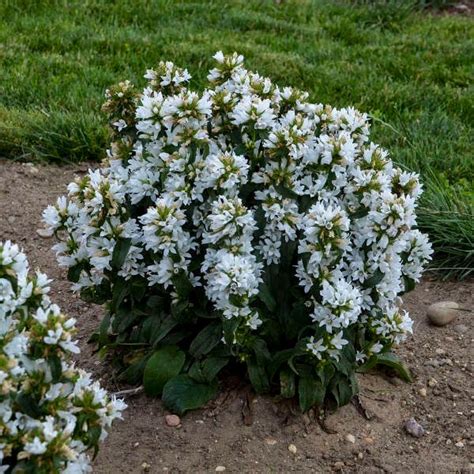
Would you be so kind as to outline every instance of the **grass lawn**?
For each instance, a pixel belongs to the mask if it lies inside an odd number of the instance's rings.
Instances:
[[[426,189],[419,214],[421,227],[429,231],[438,253],[437,266],[456,268],[458,276],[474,269],[474,160],[473,156],[474,92],[474,22],[472,17],[428,13],[414,7],[410,0],[371,5],[334,1],[289,0],[280,2],[260,0],[221,1],[133,0],[102,1],[98,0],[3,0],[0,4],[0,157],[31,157],[59,162],[98,159],[104,155],[107,141],[105,119],[100,110],[105,87],[127,78],[141,84],[144,70],[165,58],[189,69],[196,87],[202,86],[214,52],[220,49],[226,52],[238,51],[246,56],[248,68],[257,70],[282,85],[289,84],[309,91],[313,100],[340,107],[352,105],[373,116],[373,140],[387,147],[395,161],[421,173]]]

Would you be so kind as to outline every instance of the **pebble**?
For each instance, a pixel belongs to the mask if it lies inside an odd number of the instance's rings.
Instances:
[[[8,220],[8,223],[13,224],[15,222],[16,218],[13,216],[9,216],[7,220]]]
[[[407,420],[404,425],[405,430],[411,435],[418,438],[424,435],[425,431],[423,427],[413,418]]]
[[[347,434],[345,437],[346,440],[351,443],[354,444],[356,440],[355,436],[351,434]]]
[[[334,464],[335,471],[336,470],[342,470],[345,466],[344,462],[340,461],[339,461]]]
[[[454,329],[457,333],[462,334],[466,333],[468,331],[468,327],[466,325],[462,324],[459,324],[454,326]]]
[[[363,459],[364,456],[362,452],[359,452],[357,457],[360,459]]]
[[[424,386],[423,388],[420,388],[419,392],[420,396],[425,397],[427,396],[427,390]]]
[[[450,301],[443,301],[432,304],[428,307],[427,314],[428,318],[431,322],[433,324],[437,326],[444,326],[456,319],[458,312],[455,310],[459,308],[458,303]]]
[[[36,230],[37,235],[38,235],[42,238],[49,238],[53,236],[53,232],[51,230],[42,228],[40,228]]]
[[[181,422],[180,418],[176,415],[172,415],[166,415],[165,418],[166,425],[170,427],[176,427],[180,425],[181,423]]]
[[[265,441],[266,444],[272,446],[276,444],[277,444],[277,440],[273,438],[266,438]]]
[[[430,378],[428,381],[428,386],[431,387],[435,387],[438,383],[436,379],[434,378]]]
[[[143,462],[141,466],[144,471],[148,471],[150,469],[151,465],[146,462]]]
[[[364,438],[364,442],[366,442],[368,444],[372,444],[374,443],[374,439],[371,437],[366,437]]]
[[[296,446],[294,444],[290,444],[289,446],[288,444],[288,449],[292,454],[296,454],[297,450]]]
[[[437,348],[435,351],[436,354],[439,355],[443,355],[447,352],[445,350],[441,348]]]
[[[220,466],[222,465],[218,466],[215,468],[215,472],[222,472],[226,470],[226,467],[224,466]]]
[[[459,448],[463,448],[464,447],[464,443],[460,441],[456,443],[455,446]]]

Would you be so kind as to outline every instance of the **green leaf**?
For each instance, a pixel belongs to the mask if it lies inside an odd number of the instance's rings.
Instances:
[[[112,255],[111,264],[113,268],[117,270],[121,268],[125,260],[131,246],[131,239],[127,238],[119,238],[116,243]]]
[[[299,195],[292,190],[289,189],[282,185],[276,185],[274,186],[277,192],[283,197],[289,199],[299,199]]]
[[[287,362],[295,353],[295,349],[287,349],[276,353],[273,357],[271,362],[268,366],[268,369],[270,377],[273,378],[276,373],[283,363]]]
[[[110,313],[106,313],[102,319],[102,320],[99,327],[99,335],[98,339],[99,347],[103,347],[109,343],[108,331],[110,324],[111,317]]]
[[[302,411],[305,412],[317,404],[322,405],[324,401],[326,390],[321,381],[313,377],[302,377],[299,381],[298,388],[299,400],[299,404]]]
[[[256,360],[252,358],[247,361],[247,366],[249,378],[252,385],[254,389],[257,393],[267,393],[270,389],[270,384],[269,379],[264,366],[259,364],[258,364]]]
[[[288,369],[283,369],[280,373],[280,391],[281,395],[285,398],[291,398],[295,396],[296,390],[296,378],[294,372]]]
[[[184,374],[180,374],[168,380],[163,389],[162,400],[165,406],[171,411],[180,415],[187,411],[201,407],[216,395],[217,391],[217,384],[206,384],[200,383],[194,380],[188,375]]]
[[[143,381],[145,392],[151,396],[157,396],[161,394],[164,386],[169,380],[180,372],[185,362],[185,354],[176,346],[167,346],[153,353],[146,364],[144,372]]]
[[[229,362],[229,358],[219,357],[209,357],[201,361],[195,361],[191,367],[189,371],[189,376],[195,380],[199,382],[211,382],[215,379],[218,374]]]
[[[142,299],[145,295],[148,288],[148,284],[146,280],[142,278],[136,278],[132,280],[131,279],[130,292],[131,296],[133,297],[135,301],[141,301]]]
[[[82,271],[85,267],[85,262],[78,262],[77,264],[73,266],[68,269],[67,277],[69,281],[76,283],[79,281],[80,275]]]
[[[110,309],[111,307],[111,312],[116,313],[119,309],[124,299],[129,293],[130,289],[129,288],[129,283],[125,279],[121,278],[117,278],[114,283],[113,287],[111,304]]]
[[[334,378],[331,384],[331,392],[335,398],[336,402],[339,407],[347,404],[351,399],[353,395],[355,395],[357,387],[345,376],[339,375]]]
[[[40,417],[42,414],[37,402],[31,397],[31,395],[21,392],[16,395],[15,401],[18,406],[19,406],[22,412],[31,417],[36,419]]]
[[[161,296],[157,295],[153,295],[151,296],[150,296],[147,302],[146,306],[151,309],[160,309],[164,306],[165,298]]]
[[[179,322],[184,324],[189,322],[189,301],[186,297],[186,299],[177,301],[171,305],[171,313],[175,319]]]
[[[416,284],[414,280],[405,276],[403,277],[404,285],[404,289],[403,294],[407,293],[411,291],[415,288],[415,284]]]
[[[271,359],[271,355],[268,349],[266,341],[264,339],[255,337],[249,346],[253,348],[258,364],[267,367]]]
[[[193,287],[187,275],[183,271],[177,275],[172,278],[173,283],[179,296],[180,300],[186,300],[193,289]]]
[[[384,365],[389,367],[395,370],[398,376],[403,380],[407,382],[412,382],[413,379],[409,370],[399,359],[396,355],[390,352],[377,355],[377,359],[376,364]]]
[[[132,385],[136,385],[142,382],[144,370],[148,359],[147,357],[143,357],[143,358],[127,367],[119,376],[119,380],[124,381]]]
[[[262,283],[259,288],[258,298],[264,303],[270,312],[273,312],[276,308],[277,304],[271,293],[270,288],[264,283]]]
[[[121,315],[117,315],[114,321],[113,329],[117,328],[115,329],[120,333],[126,333],[129,328],[133,325],[140,316],[140,315],[135,312],[128,310],[124,308],[125,314]]]
[[[360,219],[368,215],[369,213],[370,208],[363,206],[362,205],[359,209],[354,212],[351,213],[351,218],[354,219]]]
[[[378,269],[377,269],[372,276],[363,282],[362,287],[367,289],[369,288],[373,288],[380,282],[381,282],[385,275],[385,274]]]
[[[50,367],[51,371],[52,380],[54,383],[58,382],[61,377],[62,373],[62,367],[61,360],[57,355],[53,355],[48,358],[48,363]]]
[[[178,325],[178,322],[174,319],[172,315],[167,315],[164,319],[160,320],[159,324],[155,326],[150,335],[150,342],[155,348],[158,343],[162,341],[170,332],[174,328]]]
[[[236,332],[240,322],[238,318],[230,318],[232,319],[227,319],[223,320],[222,325],[223,323],[223,331],[224,337],[226,344],[232,347],[234,344],[235,332]]]
[[[189,348],[189,352],[193,357],[198,358],[203,356],[210,352],[213,348],[217,346],[221,340],[223,334],[222,329],[222,324],[220,321],[216,321],[208,324],[205,328],[201,330],[192,342]]]
[[[377,357],[376,355],[372,355],[368,360],[357,368],[357,372],[363,373],[367,372],[375,367],[377,363]]]

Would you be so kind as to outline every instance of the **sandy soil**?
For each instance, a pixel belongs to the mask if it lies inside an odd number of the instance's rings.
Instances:
[[[203,409],[185,415],[179,428],[167,427],[164,421],[165,412],[160,401],[141,395],[129,397],[125,421],[116,423],[94,464],[96,473],[182,472],[215,472],[217,466],[223,466],[227,472],[329,472],[333,471],[374,473],[385,472],[474,472],[474,445],[471,426],[474,396],[472,370],[473,314],[462,312],[454,323],[441,328],[429,325],[425,315],[427,304],[446,299],[457,301],[464,307],[474,308],[474,282],[442,282],[426,279],[404,300],[415,321],[414,336],[397,351],[414,373],[415,383],[409,384],[378,374],[360,376],[362,409],[353,403],[327,416],[325,424],[318,423],[315,413],[299,415],[293,405],[266,397],[254,397],[243,381],[228,380],[218,398]],[[65,191],[65,186],[76,173],[85,173],[87,165],[55,167],[0,161],[0,240],[11,239],[20,244],[28,254],[32,268],[39,268],[53,278],[52,297],[66,312],[78,319],[82,352],[78,363],[96,374],[111,391],[123,390],[110,379],[107,363],[98,359],[86,341],[103,314],[101,308],[85,304],[71,294],[64,272],[58,268],[51,250],[52,240],[39,237],[41,209]],[[404,431],[404,422],[413,416],[428,432],[421,439],[413,438]],[[345,438],[349,433],[355,437],[354,444]],[[426,389],[425,397],[419,392],[422,388]],[[297,448],[292,452],[287,448],[291,445]]]

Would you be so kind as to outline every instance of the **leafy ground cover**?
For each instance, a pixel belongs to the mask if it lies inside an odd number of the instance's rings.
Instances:
[[[237,51],[246,56],[248,67],[270,77],[276,82],[293,85],[309,91],[312,100],[340,107],[352,105],[373,116],[373,139],[387,147],[395,161],[421,173],[426,189],[419,214],[422,227],[429,232],[438,254],[435,265],[461,275],[469,274],[474,266],[474,211],[472,137],[474,90],[471,84],[474,29],[472,16],[429,14],[410,1],[365,2],[291,1],[153,1],[117,2],[48,0],[6,0],[0,4],[0,66],[4,74],[0,86],[0,155],[12,158],[31,157],[58,162],[101,159],[105,151],[107,141],[106,120],[99,110],[106,87],[126,78],[143,85],[142,71],[164,59],[187,66],[193,76],[193,86],[202,88],[211,57],[216,50]]]

